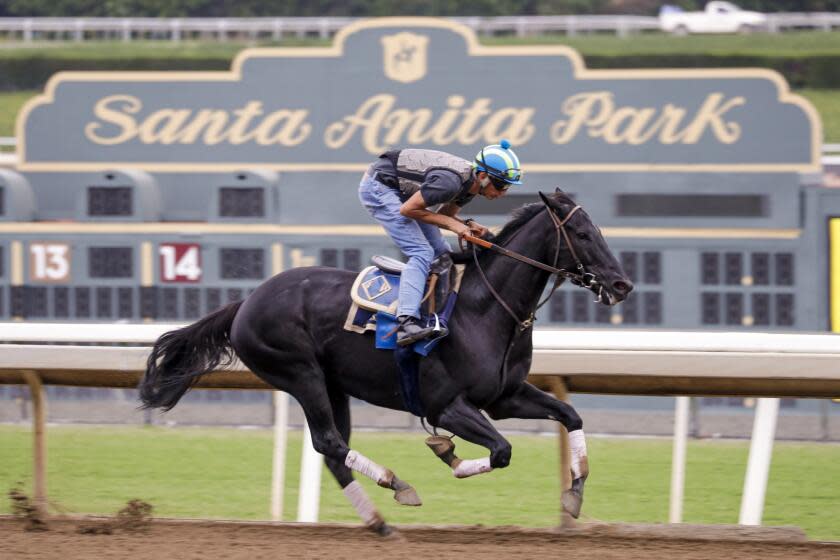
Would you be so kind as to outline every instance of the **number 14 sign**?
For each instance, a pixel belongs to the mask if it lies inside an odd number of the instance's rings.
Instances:
[[[199,283],[202,275],[200,245],[184,243],[164,243],[159,246],[160,281],[167,283]]]

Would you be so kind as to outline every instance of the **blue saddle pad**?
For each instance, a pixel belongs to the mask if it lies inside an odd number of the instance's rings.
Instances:
[[[378,312],[383,312],[396,315],[398,303],[400,276],[384,272],[375,266],[369,266],[359,273],[351,289],[351,298],[360,308]]]

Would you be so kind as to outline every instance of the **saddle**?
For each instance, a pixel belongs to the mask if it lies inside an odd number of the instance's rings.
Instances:
[[[361,271],[356,278],[351,289],[352,304],[345,322],[344,329],[352,332],[361,333],[377,331],[376,347],[382,349],[396,349],[396,328],[399,287],[402,271],[405,267],[405,263],[390,257],[378,255],[371,259],[372,264]],[[464,265],[453,266],[451,259],[447,254],[432,262],[426,293],[422,302],[421,312],[432,322],[444,327],[452,311],[463,273]],[[413,346],[415,351],[423,356],[429,353],[439,339],[434,338],[430,340],[420,341]]]

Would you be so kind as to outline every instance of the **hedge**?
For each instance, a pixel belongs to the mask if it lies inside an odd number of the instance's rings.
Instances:
[[[606,69],[752,67],[770,68],[780,72],[794,88],[811,88],[815,89],[840,88],[840,55],[821,55],[802,57],[780,56],[708,55],[687,54],[606,56],[598,55],[585,56],[587,67]],[[113,59],[70,58],[34,55],[0,60],[0,91],[33,90],[42,89],[50,76],[59,71],[77,70],[92,71],[125,71],[164,70],[220,71],[229,70],[231,63],[231,58],[209,56],[205,58],[140,57]]]
[[[42,56],[33,56],[7,59],[0,59],[0,91],[8,91],[42,89],[52,75],[60,71],[125,71],[176,70],[230,70],[231,60],[227,58],[192,58],[188,59],[151,57],[119,59],[57,58]]]
[[[685,55],[675,54],[661,55],[600,56],[594,55],[584,57],[588,68],[630,69],[635,68],[684,68],[755,67],[773,69],[782,74],[793,88],[810,88],[815,89],[840,88],[840,55],[810,55],[806,57],[776,56],[714,55]]]

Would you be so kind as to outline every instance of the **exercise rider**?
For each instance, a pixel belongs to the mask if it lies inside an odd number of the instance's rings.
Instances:
[[[470,219],[462,220],[457,218],[460,209],[478,194],[492,200],[503,196],[512,184],[521,184],[521,170],[519,160],[505,139],[498,144],[490,145],[482,149],[471,162],[441,151],[411,148],[386,152],[370,165],[360,184],[359,195],[361,202],[381,225],[407,258],[406,266],[401,276],[399,295],[397,345],[404,346],[426,338],[434,332],[434,328],[421,321],[420,308],[430,267],[433,260],[451,251],[450,246],[443,238],[439,228],[446,228],[461,237],[470,234],[480,237],[487,233],[487,228]],[[437,211],[428,209],[439,205]]]

